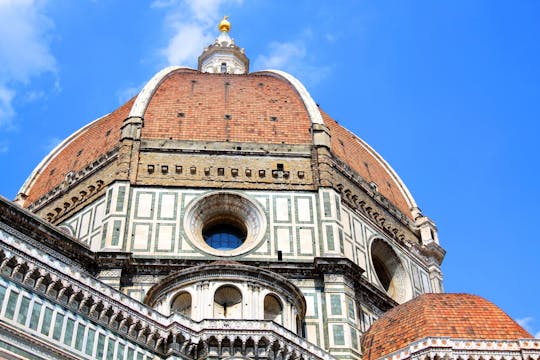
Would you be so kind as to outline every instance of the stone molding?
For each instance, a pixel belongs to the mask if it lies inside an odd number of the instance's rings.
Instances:
[[[386,235],[393,239],[411,253],[417,256],[419,260],[427,264],[434,262],[440,265],[446,253],[444,249],[434,241],[426,245],[422,243],[419,228],[402,213],[387,199],[381,194],[369,186],[369,183],[344,163],[330,153],[319,158],[321,162],[325,162],[329,170],[321,176],[326,184],[336,190],[341,196],[342,201],[362,215]]]
[[[14,238],[20,239],[17,243],[16,249],[25,249],[33,254],[47,254],[52,253],[51,248],[59,249],[53,253],[56,258],[69,266],[81,271],[90,272],[94,271],[96,267],[96,263],[93,252],[84,244],[49,224],[44,220],[24,209],[22,209],[0,196],[0,242],[13,241]]]
[[[67,174],[63,182],[58,185],[42,196],[33,203],[28,206],[28,209],[34,212],[38,212],[55,201],[60,199],[86,180],[111,164],[117,159],[118,151],[118,146],[110,151],[100,156],[95,160],[83,169],[77,172],[71,172]],[[51,222],[55,221],[62,217],[76,208],[82,203],[86,203],[89,199],[93,199],[96,194],[102,189],[105,184],[103,179],[99,176],[95,176],[85,188],[80,190],[77,196],[72,196],[71,201],[65,200],[62,208],[58,207],[52,212],[47,213],[46,217]]]
[[[427,337],[414,342],[408,346],[378,359],[379,360],[470,360],[536,360],[540,359],[540,339],[517,339],[512,341],[504,340],[453,339],[446,337]]]

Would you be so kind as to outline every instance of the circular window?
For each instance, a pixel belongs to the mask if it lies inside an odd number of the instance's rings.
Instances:
[[[234,224],[227,222],[207,226],[202,230],[203,237],[206,243],[213,248],[219,250],[232,250],[241,246],[245,240],[246,236],[246,231]]]
[[[262,240],[266,227],[266,221],[263,210],[256,204],[241,194],[224,192],[218,192],[206,195],[194,202],[187,208],[184,223],[185,230],[190,240],[197,248],[213,255],[222,256],[234,256],[242,254],[252,249]]]
[[[384,290],[395,300],[399,302],[403,302],[411,298],[411,286],[410,279],[399,257],[390,245],[381,239],[376,239],[372,242],[371,249],[371,259],[376,276]]]

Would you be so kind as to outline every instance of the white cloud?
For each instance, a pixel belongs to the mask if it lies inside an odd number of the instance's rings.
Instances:
[[[534,332],[532,324],[536,322],[534,318],[532,317],[523,317],[525,318],[516,319],[516,322],[530,333],[532,334],[534,338],[540,338],[540,331]]]
[[[223,14],[221,13],[223,5],[229,5],[240,4],[243,0],[154,0],[151,4],[151,8],[164,9],[168,12],[164,23],[165,27],[170,34],[170,40],[167,46],[161,50],[161,55],[165,58],[167,65],[193,65],[200,54],[203,48],[212,43],[216,36],[216,32],[215,28],[220,18]]]
[[[169,65],[180,65],[192,61],[198,57],[202,51],[203,48],[212,42],[212,36],[205,32],[204,28],[196,24],[178,24],[175,34],[167,46],[163,51]]]
[[[175,0],[156,0],[152,2],[150,6],[152,8],[163,8],[171,6],[177,1]]]
[[[260,69],[283,69],[293,64],[295,65],[302,61],[305,57],[306,52],[304,44],[299,42],[272,42],[269,46],[270,53],[267,55],[260,55],[256,58],[255,63]]]
[[[0,154],[7,153],[9,150],[9,146],[7,142],[5,141],[0,141]]]
[[[0,68],[0,128],[4,128],[11,123],[15,113],[13,102],[21,85],[26,85],[32,78],[47,72],[56,72],[56,61],[50,50],[50,36],[53,25],[52,21],[43,14],[44,1],[32,0],[0,0],[0,64],[3,64]]]
[[[33,102],[42,99],[46,97],[46,95],[45,91],[41,90],[35,91],[36,90],[32,90],[27,92],[24,94],[24,101],[27,102]]]
[[[116,96],[118,100],[119,104],[122,104],[129,100],[140,92],[145,83],[142,84],[138,86],[130,86],[126,88],[120,90],[116,92]]]
[[[530,324],[535,321],[533,317],[526,317],[524,318],[516,319],[516,322],[521,326],[524,328],[529,328]]]
[[[42,146],[44,150],[48,153],[51,151],[62,142],[62,139],[57,137],[52,137],[54,138],[49,138],[46,143]]]
[[[277,69],[286,71],[298,77],[309,85],[316,84],[329,74],[331,70],[331,66],[327,65],[319,65],[312,62],[307,56],[307,43],[310,41],[309,36],[310,32],[306,30],[299,40],[284,42],[271,42],[268,47],[268,53],[265,55],[259,55],[254,62],[253,70]]]
[[[13,91],[4,86],[0,82],[0,128],[11,127],[11,120],[15,112],[12,106],[12,102],[14,95]]]

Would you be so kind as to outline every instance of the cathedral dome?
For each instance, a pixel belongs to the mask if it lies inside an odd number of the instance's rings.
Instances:
[[[408,346],[416,341],[429,337],[445,337],[453,339],[498,340],[510,340],[531,338],[531,335],[512,319],[496,305],[481,297],[474,295],[464,294],[425,293],[387,312],[372,325],[362,337],[362,344],[365,360],[375,360]]]
[[[299,147],[310,147],[316,143],[314,129],[323,129],[330,139],[323,143],[348,171],[362,179],[369,191],[375,191],[405,218],[414,219],[412,211],[416,206],[406,187],[385,160],[360,138],[340,125],[317,106],[304,86],[292,76],[284,72],[272,70],[246,74],[208,73],[181,67],[169,67],[156,74],[138,95],[117,109],[87,125],[69,137],[48,155],[37,167],[21,189],[18,199],[26,207],[36,209],[74,184],[90,180],[95,169],[108,163],[117,164],[122,141],[134,136],[141,141],[157,141],[170,142],[169,151],[186,146],[205,149],[209,142],[226,144],[235,149],[248,146],[255,151],[259,144]],[[134,119],[139,119],[142,125],[137,134],[126,134],[126,126]],[[125,170],[117,169],[101,181],[105,183],[120,180],[119,173]],[[98,189],[102,183],[88,185]]]

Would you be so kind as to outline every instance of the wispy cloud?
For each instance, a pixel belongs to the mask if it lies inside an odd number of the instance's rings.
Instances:
[[[0,141],[0,154],[3,154],[8,152],[9,150],[9,144],[5,141]]]
[[[12,101],[14,96],[14,92],[5,86],[0,83],[0,129],[7,128],[11,127],[11,121],[15,112],[12,105]]]
[[[32,0],[1,0],[0,5],[0,64],[3,64],[0,68],[0,129],[5,129],[11,127],[16,112],[13,103],[21,87],[28,84],[33,78],[47,72],[56,72],[56,61],[50,50],[51,33],[54,26],[53,22],[44,14],[44,1]]]
[[[160,52],[167,65],[189,65],[194,66],[194,62],[200,54],[203,48],[213,42],[216,35],[215,27],[219,18],[223,15],[221,12],[223,5],[229,5],[240,4],[243,0],[155,0],[150,4],[153,9],[159,9],[167,11],[164,25],[171,39],[165,47]]]
[[[138,86],[129,86],[116,92],[116,96],[119,104],[123,104],[124,103],[140,92],[144,85],[144,83]]]
[[[525,318],[516,319],[516,322],[524,328],[530,333],[532,334],[534,338],[540,338],[540,331],[536,331],[536,333],[533,329],[533,324],[537,321],[532,317],[523,317]]]
[[[215,26],[223,14],[223,9],[232,5],[239,5],[244,0],[154,0],[151,4],[151,8],[162,11],[166,11],[164,26],[170,39],[165,47],[160,50],[160,54],[166,65],[186,65],[196,67],[195,61],[204,47],[212,43],[216,36]],[[314,60],[309,58],[307,48],[313,45],[313,41],[317,41],[312,30],[306,27],[298,35],[283,41],[274,41],[269,43],[267,52],[256,57],[252,64],[252,70],[277,69],[289,72],[312,86],[330,74],[332,68],[329,64],[321,65]],[[328,33],[324,40],[330,42],[336,39]]]
[[[58,145],[62,142],[62,139],[58,137],[51,137],[53,138],[49,138],[46,143],[41,147],[48,153],[51,151]]]
[[[299,62],[304,61],[306,53],[305,46],[302,42],[273,42],[269,44],[269,53],[266,55],[259,55],[255,61],[256,66],[261,68],[279,69],[283,69],[287,67],[299,65]]]
[[[330,74],[331,70],[331,66],[318,64],[314,61],[308,58],[306,49],[311,40],[310,32],[308,28],[297,39],[289,41],[281,42],[274,41],[269,44],[267,53],[260,55],[255,59],[253,68],[256,70],[273,69],[278,69],[286,71],[298,77],[310,85],[314,85],[320,82],[324,78]]]

